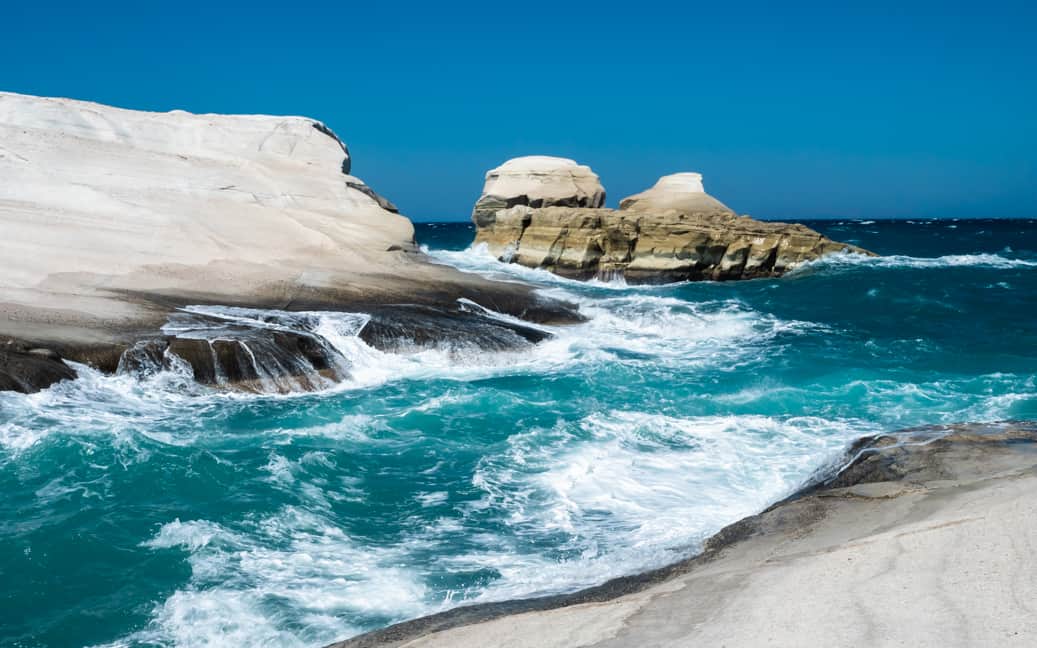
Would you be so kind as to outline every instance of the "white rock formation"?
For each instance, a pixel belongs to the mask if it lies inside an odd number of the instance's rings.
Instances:
[[[570,159],[547,156],[526,156],[509,160],[500,166],[487,172],[483,192],[475,208],[475,217],[490,215],[497,210],[519,205],[527,205],[533,207],[562,206],[575,207],[602,207],[605,201],[605,190],[596,174],[587,166],[578,164]]]
[[[106,344],[157,329],[171,308],[190,302],[289,308],[346,306],[351,300],[414,303],[427,294],[446,303],[480,289],[486,302],[508,303],[495,284],[426,261],[414,248],[412,224],[349,172],[351,160],[343,143],[322,123],[302,117],[196,115],[181,111],[154,113],[125,110],[88,102],[0,93],[0,336],[41,343]]]
[[[705,213],[716,213],[735,214],[731,209],[705,192],[701,173],[685,172],[663,176],[649,189],[621,200],[619,209],[677,209],[686,214]]]

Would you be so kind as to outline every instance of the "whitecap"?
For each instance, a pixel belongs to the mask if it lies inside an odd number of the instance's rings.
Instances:
[[[243,521],[239,531],[205,520],[168,522],[144,546],[153,550],[181,549],[187,552],[192,572],[190,582],[157,605],[149,625],[111,645],[158,644],[184,646],[261,645],[294,646],[320,645],[355,634],[361,630],[345,619],[363,617],[401,618],[421,614],[433,608],[426,600],[426,588],[417,571],[399,566],[403,560],[400,548],[359,547],[339,529],[315,513],[286,506],[281,512],[255,522]]]
[[[1037,267],[1037,261],[1015,258],[1010,258],[995,254],[987,253],[946,255],[938,257],[918,257],[895,255],[872,257],[856,254],[841,253],[831,255],[812,261],[801,263],[787,275],[792,277],[815,272],[821,270],[835,270],[851,268],[898,268],[927,269],[957,267],[977,267],[998,269],[1029,268]]]
[[[709,416],[684,418],[634,411],[610,411],[584,417],[578,431],[561,428],[534,430],[513,435],[507,453],[481,461],[474,483],[487,494],[484,506],[509,511],[505,522],[517,536],[555,531],[569,537],[564,545],[574,556],[547,567],[544,556],[511,555],[494,551],[478,552],[454,560],[452,564],[496,569],[504,576],[478,595],[479,601],[550,593],[597,583],[606,578],[666,564],[696,551],[704,539],[733,521],[756,512],[798,488],[820,467],[833,460],[849,440],[877,430],[875,426],[859,420],[829,420],[815,417]]]

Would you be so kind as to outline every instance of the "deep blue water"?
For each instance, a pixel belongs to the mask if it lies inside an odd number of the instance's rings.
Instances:
[[[197,386],[175,372],[141,381],[84,370],[81,379],[32,396],[0,394],[0,646],[189,646],[226,645],[311,646],[460,603],[566,591],[682,558],[722,526],[763,508],[799,486],[858,436],[920,424],[1037,417],[1037,221],[809,222],[835,239],[852,242],[886,255],[877,259],[836,258],[809,265],[780,280],[643,287],[574,282],[495,261],[467,247],[473,235],[467,224],[417,225],[417,237],[437,260],[471,271],[538,284],[545,293],[576,301],[590,321],[555,331],[556,338],[520,353],[477,353],[441,348],[400,355],[381,354],[348,335],[335,343],[354,365],[354,378],[333,391],[285,396],[228,395]]]

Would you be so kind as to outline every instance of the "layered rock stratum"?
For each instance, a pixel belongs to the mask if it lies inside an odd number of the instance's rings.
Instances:
[[[513,160],[490,172],[483,193],[472,214],[476,229],[475,244],[485,244],[489,251],[500,259],[578,279],[623,277],[634,284],[691,280],[732,280],[779,276],[801,264],[834,253],[872,254],[856,246],[836,242],[803,225],[760,221],[738,214],[705,192],[700,173],[680,173],[662,177],[652,188],[621,200],[619,210],[603,208],[605,191],[589,168],[568,160],[538,156]],[[500,170],[509,170],[508,183],[499,182]],[[571,180],[577,168],[582,185]],[[590,178],[597,184],[589,192]]]
[[[44,352],[114,370],[123,351],[142,339],[157,338],[170,313],[188,304],[213,304],[286,310],[373,310],[403,303],[457,314],[459,297],[520,317],[545,320],[575,317],[564,306],[548,303],[523,286],[491,282],[430,262],[415,248],[412,225],[393,205],[352,174],[352,159],[344,143],[322,122],[301,117],[140,112],[75,100],[0,93],[0,304],[0,341],[15,344],[0,363],[0,386],[45,386],[48,381],[23,381],[18,368],[37,365]],[[36,376],[61,376],[58,367]]]

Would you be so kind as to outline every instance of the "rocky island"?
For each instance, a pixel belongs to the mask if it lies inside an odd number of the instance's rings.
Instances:
[[[618,210],[604,208],[606,191],[590,168],[567,159],[542,156],[515,158],[488,172],[483,192],[473,211],[477,244],[483,244],[498,258],[534,268],[544,268],[562,276],[579,279],[622,277],[632,283],[655,283],[692,280],[730,280],[780,276],[800,264],[834,253],[872,254],[855,246],[833,241],[803,225],[760,221],[738,214],[705,192],[699,173],[679,173],[663,177],[651,188],[622,200]]]

